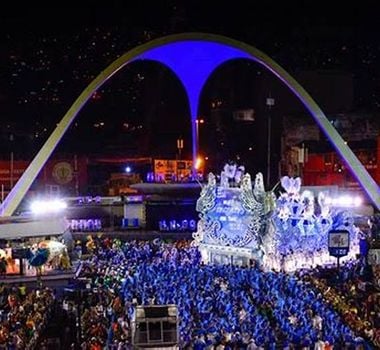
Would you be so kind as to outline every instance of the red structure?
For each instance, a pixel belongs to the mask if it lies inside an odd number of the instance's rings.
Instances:
[[[75,155],[67,156],[57,157],[48,161],[43,168],[32,187],[32,192],[42,193],[52,195],[76,195],[87,186],[87,169],[88,159],[85,157],[78,157]],[[19,160],[0,160],[0,175],[1,199],[2,201],[19,179],[30,163],[29,161]]]
[[[334,152],[329,153],[319,154],[309,154],[306,162],[301,171],[304,185],[309,186],[337,185],[341,187],[359,187],[359,185],[339,156]],[[377,139],[377,145],[376,149],[359,149],[354,151],[357,156],[370,174],[379,185],[380,183],[380,135]]]

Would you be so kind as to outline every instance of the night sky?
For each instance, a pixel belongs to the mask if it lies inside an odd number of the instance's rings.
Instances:
[[[102,7],[84,1],[70,7],[68,2],[43,4],[14,2],[7,11],[0,11],[0,110],[1,116],[0,151],[4,158],[12,149],[18,158],[28,159],[32,157],[79,94],[97,74],[119,56],[135,46],[164,35],[192,31],[222,34],[251,44],[269,55],[296,77],[298,71],[318,71],[345,72],[353,77],[355,92],[350,110],[378,113],[380,106],[380,53],[379,6],[376,1],[364,1],[331,7],[332,2],[308,1],[185,1],[109,1]],[[157,64],[136,63],[125,68],[99,90],[81,112],[56,152],[97,153],[128,156],[151,155],[155,157],[175,157],[177,137],[182,136],[185,140],[185,155],[190,156],[190,128],[187,103],[184,92],[173,74]],[[200,113],[206,122],[200,136],[200,147],[209,158],[218,153],[226,157],[261,158],[251,152],[263,153],[263,129],[265,125],[265,98],[276,83],[276,79],[252,62],[236,61],[221,67],[211,78],[202,95]],[[231,128],[227,121],[233,110],[241,108],[254,108],[257,120],[242,133],[238,126]],[[306,113],[294,97],[289,97],[290,103],[280,104],[275,112],[274,133],[281,134],[281,116],[290,113],[301,115]],[[214,149],[207,141],[216,139],[224,144],[222,149]],[[215,135],[217,113],[226,118]],[[330,108],[328,102],[318,101],[322,108]],[[220,111],[212,110],[216,103],[221,103]],[[341,112],[332,108],[333,113]]]

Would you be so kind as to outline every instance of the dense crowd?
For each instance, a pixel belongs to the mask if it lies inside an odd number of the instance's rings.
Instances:
[[[131,322],[136,304],[150,305],[155,304],[177,304],[179,309],[180,348],[208,349],[217,348],[281,349],[299,347],[321,349],[332,347],[339,349],[354,348],[360,345],[366,348],[371,348],[362,338],[357,336],[347,319],[340,316],[323,292],[310,281],[278,272],[264,272],[253,266],[249,267],[202,265],[198,250],[184,242],[171,243],[153,242],[128,242],[124,244],[107,240],[96,246],[91,257],[84,261],[81,274],[91,279],[91,296],[82,318],[84,349],[100,349],[105,346],[111,349],[124,349],[130,346]]]
[[[372,273],[372,269],[362,262],[351,265],[347,265],[343,267],[340,274],[338,284],[335,278],[329,278],[318,276],[317,274],[305,276],[305,279],[310,281],[323,295],[326,300],[342,315],[343,321],[358,333],[364,339],[368,339],[378,348],[380,348],[380,291]]]
[[[44,329],[49,318],[49,315],[55,299],[53,291],[47,288],[34,290],[27,293],[25,286],[21,285],[18,287],[10,287],[0,284],[0,302],[1,306],[0,317],[0,349],[35,349],[39,337]]]
[[[373,283],[371,270],[364,260],[342,267],[339,279],[323,274],[321,270],[300,271],[293,274],[271,271],[263,272],[258,266],[204,265],[201,261],[200,252],[187,241],[165,242],[159,240],[122,242],[116,239],[95,237],[87,247],[88,252],[82,256],[77,276],[83,284],[73,298],[63,297],[63,310],[67,311],[68,319],[62,326],[64,346],[71,349],[74,343],[81,344],[81,350],[113,350],[132,349],[133,322],[137,305],[156,305],[177,304],[179,316],[179,345],[181,349],[326,349],[365,349],[380,348],[380,294]],[[43,334],[52,311],[56,312],[55,293],[46,287],[27,292],[24,285],[11,287],[1,284],[0,289],[0,349],[33,349],[42,344],[41,339],[47,338]]]

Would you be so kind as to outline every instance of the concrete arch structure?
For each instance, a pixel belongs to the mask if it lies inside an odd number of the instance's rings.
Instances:
[[[252,60],[262,65],[274,74],[294,93],[310,112],[312,116],[331,141],[372,201],[376,208],[380,210],[380,192],[379,187],[325,116],[323,112],[309,94],[304,90],[300,84],[272,59],[254,47],[236,40],[217,35],[200,33],[182,33],[159,38],[130,50],[112,63],[91,82],[75,101],[54,130],[10,193],[2,204],[1,210],[2,216],[11,216],[15,211],[43,166],[81,109],[97,89],[127,64],[137,60],[152,60],[160,62],[170,68],[176,75],[182,83],[187,93],[192,121],[193,153],[193,159],[198,152],[195,140],[196,132],[196,120],[198,111],[199,97],[203,87],[210,74],[220,65],[232,59],[244,58]]]

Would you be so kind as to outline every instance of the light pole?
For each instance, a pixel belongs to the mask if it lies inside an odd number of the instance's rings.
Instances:
[[[199,156],[199,124],[204,124],[204,120],[202,119],[197,119],[195,120],[196,124],[196,142],[197,152]]]
[[[181,150],[182,150],[184,146],[184,142],[181,136],[178,140],[177,138],[177,140],[178,158],[176,162],[176,180],[177,182],[180,181],[178,167],[179,162],[181,159]]]
[[[266,103],[268,110],[268,114],[267,135],[267,188],[271,187],[270,186],[271,164],[271,108],[274,106],[275,102],[274,97],[273,99],[269,93],[269,97],[266,99]]]
[[[195,119],[195,144],[196,154],[192,155],[194,156],[193,163],[193,176],[195,177],[197,176],[197,172],[196,163],[199,156],[199,124],[204,124],[204,119],[197,119],[199,118]]]

